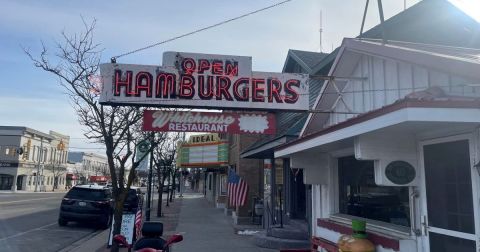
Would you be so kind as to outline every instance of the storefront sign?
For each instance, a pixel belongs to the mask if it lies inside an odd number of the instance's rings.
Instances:
[[[17,162],[0,162],[0,168],[14,168],[18,167],[19,163]]]
[[[102,64],[100,68],[103,87],[100,100],[101,104],[111,104],[168,107],[180,107],[236,109],[287,110],[308,110],[308,75],[300,74],[253,72],[251,68],[251,57],[170,52],[165,52],[163,59],[163,66],[116,64]]]
[[[210,134],[194,135],[191,135],[189,138],[188,144],[198,144],[213,143],[221,141],[218,135],[219,134],[214,133]]]
[[[223,164],[228,164],[228,143],[220,139],[217,134],[205,134],[201,135],[191,135],[189,141],[185,143],[179,143],[177,146],[178,152],[177,161],[177,165],[181,167],[206,167],[219,166]]]
[[[177,112],[154,110],[148,110],[144,112],[143,131],[164,131],[187,132],[211,132],[235,134],[275,134],[276,127],[274,114],[270,113],[223,113],[201,112]]]

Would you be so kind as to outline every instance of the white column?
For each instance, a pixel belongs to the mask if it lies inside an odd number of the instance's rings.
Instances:
[[[18,175],[14,175],[13,177],[13,181],[11,190],[14,192],[18,191],[17,190],[17,179]]]

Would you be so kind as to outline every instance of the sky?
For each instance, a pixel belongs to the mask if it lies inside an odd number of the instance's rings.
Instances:
[[[107,62],[113,56],[207,26],[280,2],[279,0],[255,0],[233,1],[228,0],[130,1],[125,0],[107,1],[73,1],[55,0],[47,1],[25,0],[10,1],[0,0],[0,94],[0,125],[24,126],[45,132],[52,130],[71,136],[70,151],[104,152],[100,145],[88,142],[83,136],[84,129],[79,123],[67,96],[55,76],[34,67],[21,48],[26,48],[34,55],[39,55],[42,41],[51,52],[50,56],[54,57],[55,43],[62,42],[61,33],[74,34],[82,31],[82,17],[88,22],[97,21],[93,39],[103,47],[102,61]],[[366,0],[293,0],[282,5],[212,29],[118,59],[117,63],[160,65],[163,51],[172,51],[253,56],[253,70],[281,72],[289,49],[320,52],[320,11],[323,17],[322,52],[329,52],[340,45],[343,38],[358,36]],[[386,19],[404,10],[404,0],[382,0]],[[379,18],[376,1],[370,1],[365,30],[379,24]],[[467,3],[480,0],[455,0],[456,4],[466,6],[471,11]],[[406,0],[407,9],[419,0]]]

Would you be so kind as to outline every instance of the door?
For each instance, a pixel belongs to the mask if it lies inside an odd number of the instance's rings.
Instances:
[[[16,180],[17,184],[16,182],[17,188],[17,190],[22,190],[23,188],[23,180],[24,176],[23,175],[19,175],[18,177],[17,175],[17,182]]]
[[[477,247],[477,237],[475,227],[476,213],[476,208],[474,198],[477,198],[476,192],[471,188],[476,187],[476,183],[472,183],[472,176],[477,176],[476,171],[472,169],[470,148],[468,139],[458,139],[453,141],[443,142],[434,142],[423,145],[424,185],[422,188],[423,193],[423,214],[421,220],[423,229],[424,243],[427,251],[436,252],[450,251],[475,252]]]

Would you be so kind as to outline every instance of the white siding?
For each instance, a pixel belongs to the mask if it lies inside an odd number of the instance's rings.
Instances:
[[[340,100],[332,111],[340,113],[332,113],[326,123],[325,127],[340,123],[359,114],[383,107],[403,98],[409,93],[422,91],[433,86],[437,86],[442,88],[448,95],[473,96],[480,97],[480,87],[465,86],[469,84],[480,84],[480,80],[469,80],[433,69],[429,69],[425,67],[403,62],[366,55],[362,55],[350,76],[355,77],[363,77],[367,79],[363,80],[349,80],[347,86],[343,91],[342,97],[345,104]],[[355,114],[349,114],[345,112],[350,112],[345,105],[346,104]],[[340,89],[344,86],[341,84],[337,83]]]

